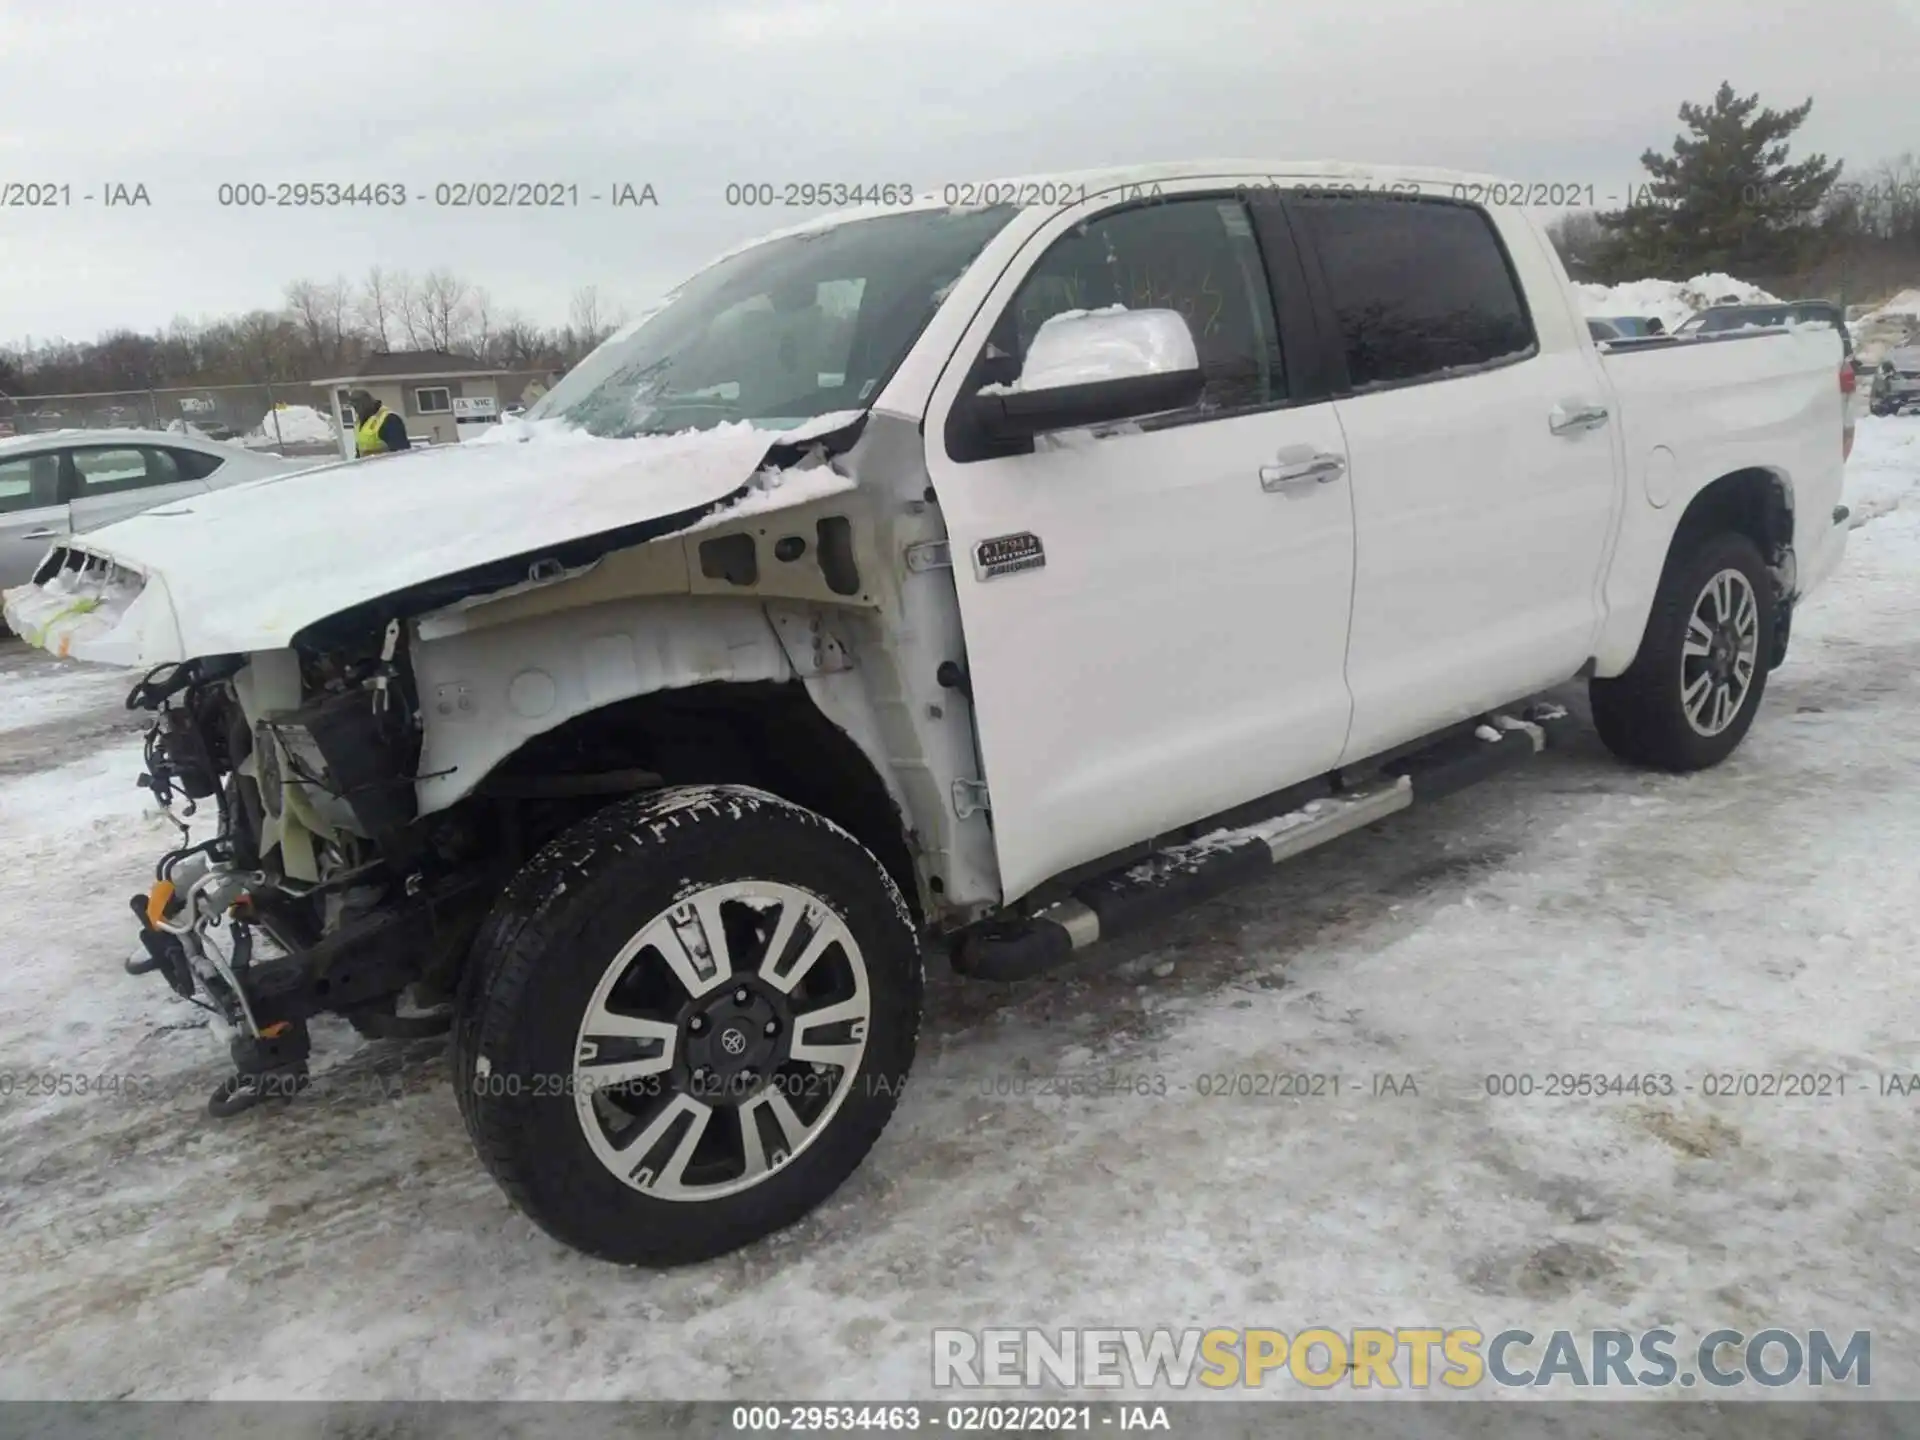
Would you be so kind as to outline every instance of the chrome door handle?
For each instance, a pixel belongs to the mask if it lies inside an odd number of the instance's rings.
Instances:
[[[58,536],[61,532],[51,528],[44,528],[24,533],[20,538],[27,540],[49,539]]]
[[[1604,406],[1585,406],[1569,410],[1561,406],[1555,406],[1549,415],[1549,428],[1556,436],[1596,429],[1607,424],[1610,412]]]
[[[1263,490],[1272,492],[1286,486],[1309,481],[1322,484],[1337,480],[1346,470],[1346,460],[1342,456],[1327,452],[1320,452],[1305,460],[1292,463],[1262,465],[1259,474]]]

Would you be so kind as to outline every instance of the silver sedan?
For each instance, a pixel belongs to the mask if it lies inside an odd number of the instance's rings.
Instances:
[[[110,429],[57,431],[0,439],[0,590],[27,582],[53,544],[71,534],[94,529],[147,509],[236,483],[331,464],[329,457],[292,460],[178,432]]]

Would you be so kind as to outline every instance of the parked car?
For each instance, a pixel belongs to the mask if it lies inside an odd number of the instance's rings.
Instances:
[[[1920,346],[1895,348],[1885,356],[1874,372],[1871,389],[1871,410],[1874,415],[1890,415],[1908,412],[1920,405]]]
[[[1838,335],[1846,362],[1841,378],[1847,394],[1847,451],[1851,450],[1853,427],[1862,398],[1857,388],[1858,367],[1854,363],[1854,340],[1841,307],[1824,299],[1759,304],[1718,302],[1712,309],[1694,314],[1676,328],[1674,334],[1687,338],[1722,335],[1745,330],[1785,328],[1788,324],[1830,326]]]
[[[1277,862],[1533,757],[1570,722],[1541,692],[1586,676],[1599,737],[1630,763],[1687,772],[1723,761],[1751,726],[1799,605],[1844,551],[1842,352],[1826,334],[1794,328],[1599,351],[1581,324],[1565,272],[1529,211],[1431,197],[1498,187],[1447,172],[1272,164],[1239,175],[1207,164],[1064,177],[1077,204],[948,208],[934,203],[814,221],[720,259],[555,385],[511,436],[340,468],[325,486],[242,486],[68,544],[4,604],[52,650],[142,669],[129,704],[157,712],[149,781],[160,799],[221,796],[216,844],[168,854],[137,909],[143,962],[229,1023],[235,1073],[209,1102],[218,1114],[303,1083],[309,1018],[337,1011],[367,1034],[418,1034],[442,1004],[460,1113],[482,1159],[520,1208],[562,1241],[620,1263],[690,1262],[738,1247],[800,1218],[851,1175],[887,1122],[914,1058],[926,945],[974,980],[1021,979]],[[852,295],[853,341],[824,363]]]
[[[1645,338],[1666,334],[1663,322],[1656,317],[1628,316],[1595,317],[1612,329],[1618,336],[1628,338]]]
[[[1852,355],[1852,337],[1840,306],[1823,299],[1759,304],[1721,304],[1691,316],[1674,329],[1677,335],[1715,334],[1748,328],[1783,328],[1790,323],[1830,325],[1839,334],[1846,355]]]
[[[0,439],[0,589],[25,583],[52,546],[66,535],[96,529],[148,508],[191,497],[244,480],[299,470],[303,466],[181,433],[113,429],[98,431],[70,430]]]

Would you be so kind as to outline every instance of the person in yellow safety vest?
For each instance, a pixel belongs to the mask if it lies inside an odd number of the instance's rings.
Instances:
[[[410,449],[410,443],[403,418],[389,410],[368,391],[362,389],[353,391],[348,399],[356,418],[356,453],[360,457]]]

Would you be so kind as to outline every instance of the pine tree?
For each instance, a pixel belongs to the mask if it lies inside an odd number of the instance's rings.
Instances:
[[[1813,100],[1784,111],[1760,108],[1758,94],[1740,97],[1723,81],[1709,106],[1683,103],[1678,114],[1691,133],[1676,135],[1670,156],[1648,149],[1640,162],[1652,178],[1631,196],[1627,208],[1599,217],[1608,237],[1599,264],[1613,281],[1648,276],[1678,279],[1709,271],[1778,277],[1794,274],[1816,261],[1826,237],[1814,221],[1843,167],[1820,154],[1789,164],[1789,139],[1809,115]]]

